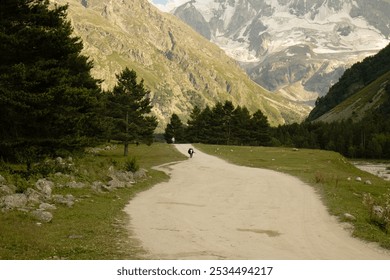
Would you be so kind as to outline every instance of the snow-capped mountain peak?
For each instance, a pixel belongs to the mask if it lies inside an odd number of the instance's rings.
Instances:
[[[328,89],[340,76],[345,68],[368,55],[376,53],[390,42],[390,2],[383,0],[193,0],[189,1],[173,0],[168,0],[167,5],[174,9],[171,12],[180,18],[204,36],[219,46],[230,56],[241,63],[253,80],[271,90],[278,90],[283,89],[296,99],[314,99],[319,95],[324,95]],[[294,92],[305,91],[302,98]]]

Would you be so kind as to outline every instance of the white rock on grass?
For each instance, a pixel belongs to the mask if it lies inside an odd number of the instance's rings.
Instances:
[[[21,194],[17,193],[17,194],[8,195],[0,198],[0,208],[4,211],[11,210],[17,208],[24,208],[26,205],[28,201],[27,197],[25,194]]]
[[[37,210],[35,210],[31,212],[32,216],[36,219],[40,221],[45,222],[47,223],[52,221],[53,217],[52,213],[45,211],[41,209]]]
[[[35,186],[37,190],[38,190],[47,197],[51,197],[53,186],[54,188],[54,184],[53,182],[46,179],[40,179],[36,182]]]

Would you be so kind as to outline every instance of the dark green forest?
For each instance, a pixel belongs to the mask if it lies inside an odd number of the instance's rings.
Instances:
[[[81,39],[72,35],[73,31],[70,22],[66,20],[68,6],[51,6],[48,0],[1,0],[0,6],[0,160],[27,164],[27,169],[34,162],[45,157],[63,155],[80,151],[87,146],[92,146],[111,139],[122,141],[144,141],[149,143],[157,123],[155,119],[147,116],[151,109],[148,92],[143,85],[143,81],[137,82],[137,76],[135,72],[126,68],[117,77],[118,83],[113,91],[103,92],[100,86],[100,81],[93,78],[90,72],[93,66],[89,58],[81,54],[83,47]]]
[[[308,121],[312,121],[329,111],[340,103],[384,74],[390,71],[390,44],[377,54],[366,58],[361,62],[355,63],[351,68],[347,69],[338,82],[332,86],[326,95],[317,99],[315,108],[310,113],[307,119]]]
[[[264,145],[262,146],[270,145],[270,127],[267,118],[260,110],[251,115],[246,107],[234,107],[231,101],[227,101],[223,104],[218,102],[213,108],[207,107],[202,110],[197,107],[194,108],[190,115],[190,119],[185,126],[176,114],[172,115],[170,122],[167,126],[164,136],[168,143],[172,143],[172,137],[174,137],[176,143],[188,142],[195,143],[202,142],[200,143],[227,145]]]
[[[184,124],[177,115],[173,114],[164,135],[167,142],[171,144],[173,136],[177,143],[188,142],[197,143],[235,145],[270,146],[279,146],[330,150],[338,152],[347,157],[356,158],[390,159],[390,97],[386,102],[374,112],[365,117],[360,122],[355,122],[351,119],[344,121],[328,123],[306,121],[300,124],[296,123],[274,127],[269,126],[267,119],[260,110],[251,115],[245,107],[234,107],[231,102],[219,103],[214,107],[201,110],[196,106],[192,112],[188,123]],[[390,83],[385,88],[386,96],[390,96]]]

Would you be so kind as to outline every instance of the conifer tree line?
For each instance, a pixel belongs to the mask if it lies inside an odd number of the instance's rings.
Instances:
[[[235,107],[230,101],[226,101],[223,104],[219,102],[213,107],[206,106],[203,110],[197,107],[193,109],[186,125],[182,122],[177,114],[172,114],[170,121],[165,130],[164,137],[168,143],[172,143],[173,138],[178,143],[188,142],[197,143],[233,145],[260,145],[265,146],[270,145],[270,126],[266,117],[260,110],[251,115],[247,108],[239,106]]]
[[[384,88],[388,99],[377,110],[357,122],[350,119],[343,121],[328,123],[306,121],[300,124],[296,123],[283,125],[276,127],[270,127],[266,117],[259,110],[251,116],[246,107],[234,107],[231,102],[217,103],[213,108],[207,107],[201,110],[196,106],[191,113],[188,121],[185,125],[177,114],[172,114],[170,121],[165,130],[164,138],[170,144],[174,138],[176,143],[183,143],[187,142],[211,144],[234,145],[270,146],[318,149],[336,151],[349,158],[361,158],[390,159],[390,83]]]
[[[81,150],[85,147],[109,140],[118,140],[127,143],[134,141],[150,143],[157,123],[156,118],[149,116],[151,109],[148,90],[144,88],[142,80],[138,83],[136,73],[126,68],[123,72],[117,75],[118,83],[112,91],[102,92],[100,85],[101,81],[94,79],[89,71],[94,67],[89,58],[81,54],[83,46],[80,38],[73,36],[71,24],[66,18],[68,6],[50,6],[48,0],[0,0],[0,160],[22,162],[28,165],[42,157],[59,155]]]
[[[388,83],[385,89],[387,101],[382,104],[378,109],[356,123],[351,119],[343,121],[328,123],[306,121],[300,124],[294,124],[281,126],[272,129],[271,135],[276,145],[301,148],[305,148],[322,149],[336,151],[349,158],[361,158],[390,159],[390,83]]]

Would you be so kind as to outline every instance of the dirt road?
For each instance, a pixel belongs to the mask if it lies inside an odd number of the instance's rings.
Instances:
[[[129,203],[125,210],[131,217],[130,229],[148,253],[146,258],[161,259],[293,259],[303,260],[316,259],[390,259],[390,255],[373,244],[368,244],[351,237],[348,231],[329,214],[312,187],[291,176],[268,170],[236,166],[196,150],[193,158],[183,162],[163,166],[159,168],[170,174],[171,178],[169,182],[160,184],[140,194]],[[176,145],[177,149],[186,155],[190,145]]]

